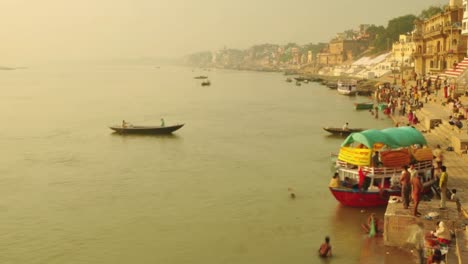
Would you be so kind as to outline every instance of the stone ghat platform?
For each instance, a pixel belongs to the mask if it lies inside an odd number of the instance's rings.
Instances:
[[[387,246],[393,246],[410,249],[411,245],[408,244],[408,239],[414,226],[419,222],[423,223],[425,235],[436,229],[436,225],[438,221],[444,221],[447,227],[457,232],[463,224],[460,220],[456,202],[446,201],[447,208],[443,210],[438,209],[440,200],[436,198],[429,201],[421,201],[419,205],[418,210],[422,215],[418,217],[413,217],[413,212],[414,204],[411,203],[409,209],[404,209],[402,204],[399,200],[399,197],[393,196],[389,200],[398,200],[396,203],[389,203],[386,210],[384,218],[384,244]],[[446,255],[446,263],[468,263],[468,259],[461,259],[458,247],[465,245],[459,245],[455,242],[452,242]],[[427,217],[432,212],[438,213],[439,217]]]
[[[440,91],[438,96],[431,95],[428,101],[422,109],[416,111],[416,115],[420,117],[421,123],[414,126],[419,130],[423,132],[429,147],[435,148],[438,143],[444,151],[444,164],[447,168],[449,177],[448,184],[448,189],[457,189],[457,196],[460,201],[462,214],[457,217],[458,221],[463,221],[468,225],[468,149],[468,123],[463,121],[464,126],[461,130],[448,124],[449,115],[452,115],[452,108],[451,104],[443,104],[447,100],[441,97],[444,95]],[[459,229],[456,233],[459,262],[452,261],[449,263],[468,263],[468,234],[465,230]],[[405,124],[409,121],[406,116],[398,115],[391,116],[395,123]],[[468,105],[468,96],[459,97],[463,105]],[[433,210],[437,210],[439,204],[434,204]],[[447,151],[447,147],[452,147],[454,151]],[[408,84],[414,86],[416,82],[412,81]]]

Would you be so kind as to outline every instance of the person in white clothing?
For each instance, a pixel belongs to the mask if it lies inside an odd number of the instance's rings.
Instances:
[[[342,129],[344,130],[348,130],[348,122],[347,122],[343,125]]]

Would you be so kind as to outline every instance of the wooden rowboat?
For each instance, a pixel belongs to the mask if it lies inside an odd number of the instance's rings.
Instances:
[[[120,134],[169,134],[179,129],[185,125],[183,124],[177,124],[179,125],[167,126],[129,126],[125,127],[119,126],[110,126],[109,128]]]
[[[374,104],[372,103],[355,103],[355,109],[358,110],[366,110],[373,109]]]
[[[349,128],[345,130],[341,129],[343,128],[327,127],[323,127],[324,130],[335,135],[346,136],[350,135],[352,133],[356,132],[360,132],[366,129],[360,128]]]

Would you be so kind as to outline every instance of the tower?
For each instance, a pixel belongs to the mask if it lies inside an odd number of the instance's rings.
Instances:
[[[449,3],[449,7],[452,8],[462,7],[463,5],[462,1],[464,0],[450,0]]]

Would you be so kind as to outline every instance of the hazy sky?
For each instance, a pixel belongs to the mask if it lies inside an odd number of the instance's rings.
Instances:
[[[419,14],[421,10],[429,6],[446,4],[449,0],[290,0],[129,0],[0,0],[0,65],[17,65],[40,60],[113,58],[119,57],[162,56],[180,56],[196,51],[220,49],[224,46],[235,48],[245,48],[255,44],[296,42],[302,44],[312,42],[326,42],[337,33],[364,24],[386,25],[389,19],[406,14]]]

